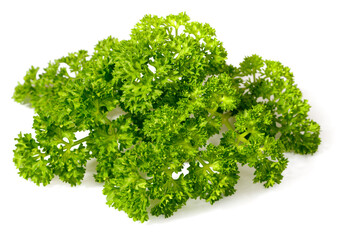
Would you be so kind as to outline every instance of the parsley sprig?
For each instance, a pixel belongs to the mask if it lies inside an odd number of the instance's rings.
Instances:
[[[129,40],[120,40],[110,37],[99,42],[91,56],[84,49],[49,63],[42,73],[38,74],[39,68],[31,67],[24,78],[24,82],[17,86],[13,97],[15,101],[32,106],[36,113],[33,125],[36,135],[19,133],[14,154],[14,162],[23,178],[30,179],[38,185],[47,185],[55,175],[72,186],[80,184],[84,176],[87,159],[96,158],[98,163],[95,178],[96,182],[103,182],[108,205],[124,211],[134,220],[147,221],[149,209],[152,215],[169,217],[190,199],[204,199],[212,204],[222,198],[236,193],[235,186],[239,178],[239,165],[247,165],[255,169],[253,182],[261,182],[266,188],[282,181],[282,174],[288,163],[285,152],[308,154],[315,153],[320,143],[320,126],[308,117],[310,107],[295,83],[290,69],[276,61],[264,60],[257,55],[247,56],[238,68],[226,63],[227,53],[210,25],[191,21],[185,13],[164,17],[147,15],[133,28]],[[208,144],[209,138],[219,133],[223,125],[227,129],[222,135],[219,145]],[[124,114],[114,120],[108,116],[115,108],[121,108]],[[76,139],[76,132],[89,131],[89,135],[81,139]]]

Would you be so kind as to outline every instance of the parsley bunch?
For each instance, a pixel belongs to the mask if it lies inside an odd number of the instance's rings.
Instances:
[[[221,198],[235,193],[235,186],[239,178],[239,165],[247,165],[255,169],[253,181],[263,183],[266,188],[282,181],[282,173],[288,163],[285,152],[313,154],[320,143],[320,126],[308,117],[310,107],[295,83],[290,69],[276,61],[264,60],[257,55],[247,56],[238,68],[226,63],[227,53],[210,25],[191,21],[185,13],[164,17],[147,15],[132,29],[129,41],[110,37],[97,43],[91,56],[84,49],[49,63],[42,73],[38,74],[39,68],[31,67],[24,78],[24,83],[17,86],[13,98],[19,103],[30,104],[35,110],[33,127],[36,135],[19,133],[14,154],[14,162],[23,178],[30,179],[38,185],[48,185],[55,175],[72,186],[80,184],[84,176],[87,159],[96,158],[98,163],[95,176],[96,182],[103,182],[108,205],[124,211],[134,220],[148,221],[148,214],[170,216],[185,204],[188,199],[203,199],[212,204]],[[208,144],[208,139],[219,132],[224,124],[227,129],[222,135],[219,145]],[[120,107],[125,113],[115,119],[110,118],[109,114]],[[89,136],[76,140],[76,132],[89,131]]]

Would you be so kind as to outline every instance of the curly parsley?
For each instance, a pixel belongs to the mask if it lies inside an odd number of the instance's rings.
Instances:
[[[16,87],[13,98],[16,102],[29,104],[36,110],[33,126],[36,135],[19,134],[14,152],[14,162],[23,178],[30,179],[38,185],[47,185],[55,175],[72,186],[80,184],[83,178],[87,159],[96,158],[98,163],[95,178],[96,182],[103,182],[108,205],[124,211],[134,220],[147,221],[149,208],[152,215],[169,217],[191,198],[204,199],[212,204],[222,198],[236,193],[235,186],[239,178],[239,165],[247,165],[255,169],[253,181],[263,183],[266,188],[282,181],[282,174],[288,163],[285,152],[308,154],[315,153],[320,143],[320,126],[308,117],[310,107],[295,83],[290,69],[276,61],[264,60],[256,55],[246,57],[239,67],[226,64],[227,53],[210,25],[191,21],[185,13],[164,17],[147,15],[133,28],[129,40],[121,40],[111,37],[99,42],[91,56],[84,49],[49,63],[42,73],[38,74],[39,68],[31,67],[24,78],[24,82]],[[210,137],[219,133],[223,125],[228,129],[222,135],[219,145],[207,144]],[[109,113],[116,108],[121,108],[124,113],[116,119],[109,118]],[[81,139],[76,138],[76,132],[89,130],[89,135]]]

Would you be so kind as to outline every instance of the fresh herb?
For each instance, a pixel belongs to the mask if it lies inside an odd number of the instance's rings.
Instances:
[[[169,217],[190,199],[204,199],[212,204],[221,198],[235,193],[235,186],[239,178],[239,165],[247,165],[255,169],[253,182],[261,182],[266,188],[282,181],[282,174],[288,163],[285,152],[308,154],[315,153],[320,143],[320,126],[308,117],[310,107],[295,83],[290,69],[276,61],[264,60],[257,55],[247,56],[238,68],[226,63],[227,53],[222,44],[216,37],[214,29],[207,24],[192,22],[185,13],[170,15],[165,18],[147,15],[133,28],[129,40],[121,40],[111,37],[99,42],[90,57],[84,49],[52,62],[38,75],[39,68],[31,67],[24,78],[24,83],[17,86],[13,97],[17,102],[31,105],[36,111],[33,126],[36,134],[19,134],[14,152],[14,162],[23,178],[30,179],[38,185],[48,185],[55,175],[72,186],[80,184],[84,176],[87,159],[96,158],[98,163],[95,176],[96,182],[103,182],[108,205],[124,211],[132,218],[142,222],[148,220],[148,208],[152,215]],[[227,127],[218,144],[207,143],[210,137],[220,133],[223,126]],[[121,108],[124,113],[115,120],[108,115],[116,108]],[[76,132],[89,131],[89,136],[76,140]]]

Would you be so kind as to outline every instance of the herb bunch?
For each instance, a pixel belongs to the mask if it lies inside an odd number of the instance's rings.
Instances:
[[[210,25],[191,21],[185,13],[164,17],[147,15],[132,29],[129,41],[110,37],[99,42],[90,56],[84,49],[52,62],[38,75],[39,68],[31,67],[24,78],[24,83],[18,85],[13,96],[15,101],[32,106],[35,110],[33,126],[36,135],[19,133],[14,154],[14,162],[19,171],[19,175],[39,185],[47,185],[56,176],[73,187],[80,184],[84,176],[87,160],[97,158],[97,172],[94,177],[97,182],[103,183],[108,205],[124,211],[134,220],[147,221],[149,209],[152,215],[169,217],[189,200],[199,198],[211,203],[235,193],[235,186],[239,178],[239,165],[247,165],[255,169],[253,180],[269,187],[282,181],[282,173],[289,163],[284,152],[293,152],[301,154],[314,154],[320,143],[320,126],[308,117],[310,107],[295,83],[292,72],[278,61],[264,60],[256,55],[246,57],[238,67],[226,64],[227,53]],[[209,138],[220,132],[223,125],[227,129],[222,134],[219,146],[208,142]],[[125,113],[114,120],[108,116],[115,109],[121,109]],[[76,132],[89,131],[89,135],[81,139],[76,139]]]

